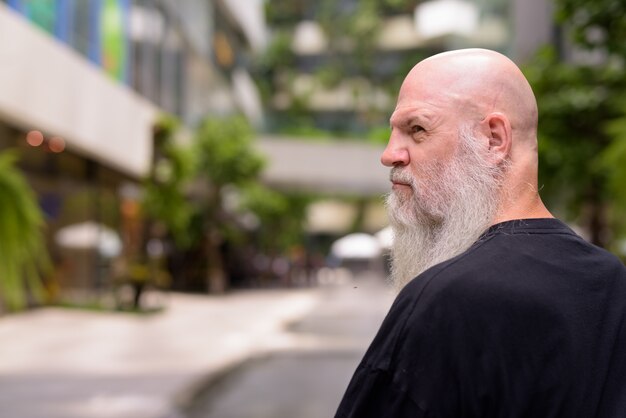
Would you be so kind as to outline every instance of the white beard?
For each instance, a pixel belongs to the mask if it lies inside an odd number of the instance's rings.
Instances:
[[[459,131],[459,149],[448,164],[435,161],[419,166],[416,179],[407,167],[393,167],[390,177],[411,185],[411,192],[405,191],[391,192],[387,195],[386,203],[394,237],[391,254],[392,258],[391,281],[397,292],[414,278],[424,271],[467,250],[491,224],[496,214],[500,201],[500,187],[507,164],[492,166],[486,160],[484,151],[469,129],[464,128]]]

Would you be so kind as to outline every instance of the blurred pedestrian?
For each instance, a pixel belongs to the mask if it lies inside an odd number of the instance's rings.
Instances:
[[[514,62],[494,51],[470,49],[439,54],[418,63],[405,78],[391,120],[392,132],[381,162],[391,168],[392,189],[386,201],[394,233],[392,252],[392,279],[400,293],[353,377],[335,417],[448,417],[505,418],[528,417],[626,417],[626,268],[617,258],[583,240],[548,211],[537,192],[537,104],[530,86]]]

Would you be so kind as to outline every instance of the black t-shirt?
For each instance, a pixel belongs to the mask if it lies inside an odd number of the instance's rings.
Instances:
[[[563,223],[555,219],[527,219],[504,222],[493,226],[465,253],[431,268],[407,284],[397,297],[375,338],[354,375],[336,414],[336,418],[358,417],[395,418],[411,417],[456,418],[548,418],[553,417],[626,418],[626,268],[615,256],[584,241]]]

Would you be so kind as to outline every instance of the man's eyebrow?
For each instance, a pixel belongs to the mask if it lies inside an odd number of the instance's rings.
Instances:
[[[409,124],[414,121],[420,122],[423,121],[429,122],[434,116],[432,113],[419,108],[415,108],[413,109],[408,109],[396,114],[397,113],[392,114],[389,121],[390,127],[393,127],[394,123],[401,125],[405,124]]]

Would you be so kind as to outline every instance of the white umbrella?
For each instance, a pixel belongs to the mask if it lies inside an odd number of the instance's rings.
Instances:
[[[377,239],[382,248],[386,249],[390,249],[393,243],[393,230],[391,226],[387,226],[378,232],[374,235]]]
[[[117,232],[101,224],[90,221],[67,226],[60,229],[55,235],[55,242],[60,246],[69,249],[97,249],[104,257],[114,257],[120,254],[122,249],[122,242]]]
[[[360,259],[373,258],[379,256],[381,252],[381,247],[378,241],[374,236],[364,233],[353,233],[343,237],[334,242],[331,247],[331,253],[338,258],[362,258]]]

